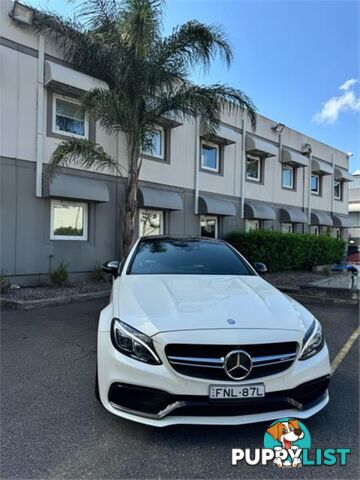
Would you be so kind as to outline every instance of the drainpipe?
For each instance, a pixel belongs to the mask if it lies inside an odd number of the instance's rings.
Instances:
[[[115,258],[120,258],[120,253],[121,253],[119,241],[119,224],[121,221],[121,225],[123,229],[123,223],[121,219],[122,212],[120,211],[119,200],[119,180],[118,173],[114,171],[115,179],[115,210],[116,214],[115,221]],[[116,161],[119,166],[119,134],[117,131],[115,136],[116,140]],[[122,184],[121,178],[120,181]]]
[[[199,120],[197,117],[195,120],[195,136],[196,134],[195,143],[195,189],[194,208],[194,212],[197,216],[198,215],[199,205],[199,181],[200,159],[200,140],[199,133],[200,135],[199,128]]]
[[[309,160],[308,175],[308,222],[309,228],[311,225],[311,187],[312,167],[312,153],[310,152],[308,156]]]
[[[44,122],[44,70],[45,48],[45,40],[43,35],[39,35],[38,40],[38,53],[37,76],[37,89],[36,132],[36,196],[40,198],[42,197],[42,183],[43,161],[43,144]]]
[[[335,172],[335,156],[333,152],[332,154],[332,164],[333,172],[331,176],[331,197],[330,195],[331,203],[331,212],[333,215],[334,209],[334,190]]]
[[[240,214],[240,218],[242,219],[244,218],[244,214],[245,192],[245,177],[246,155],[246,118],[245,116],[242,120],[242,132],[241,155],[241,188],[240,195],[241,203]]]
[[[282,132],[279,132],[278,137],[279,154],[279,161],[282,167]]]
[[[282,158],[282,132],[279,132],[278,135],[278,142],[279,154],[280,170],[281,178],[281,187],[282,185],[282,165],[283,167]],[[274,186],[274,192],[277,187],[276,182]],[[274,183],[275,181],[275,174],[274,176]]]

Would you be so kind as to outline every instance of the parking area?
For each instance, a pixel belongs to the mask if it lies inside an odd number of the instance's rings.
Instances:
[[[195,478],[199,479],[222,478],[345,478],[358,478],[359,426],[359,359],[358,340],[353,344],[333,376],[330,389],[331,403],[317,416],[304,421],[312,435],[312,448],[352,448],[348,466],[316,467],[303,467],[297,470],[281,470],[272,465],[264,466],[231,465],[231,448],[261,448],[267,424],[262,423],[235,427],[176,426],[163,429],[150,428],[114,417],[99,405],[94,396],[94,381],[96,350],[96,334],[98,314],[106,301],[89,302],[29,311],[7,311],[2,313],[1,336],[1,478],[133,478]],[[323,324],[332,360],[359,325],[359,311],[357,306],[346,306],[313,304],[306,305]]]

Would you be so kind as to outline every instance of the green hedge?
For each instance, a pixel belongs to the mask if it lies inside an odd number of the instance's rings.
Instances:
[[[269,271],[296,270],[310,270],[312,266],[330,264],[343,258],[345,250],[345,246],[344,241],[327,236],[317,236],[309,234],[286,233],[275,232],[267,230],[258,230],[245,233],[238,231],[233,231],[226,235],[225,240],[232,244],[251,264],[257,261],[265,263]]]

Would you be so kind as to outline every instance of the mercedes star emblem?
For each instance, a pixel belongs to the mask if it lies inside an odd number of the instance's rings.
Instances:
[[[250,373],[252,369],[252,360],[249,354],[242,350],[234,350],[227,354],[224,360],[224,369],[228,377],[234,380],[241,380],[247,377]]]

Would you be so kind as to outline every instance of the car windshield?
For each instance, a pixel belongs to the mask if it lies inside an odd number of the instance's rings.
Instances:
[[[211,240],[201,239],[181,239],[158,238],[154,239],[145,239],[140,241],[134,255],[128,270],[128,274],[181,274],[204,275],[254,275],[254,273],[242,259],[228,246],[224,243]]]

